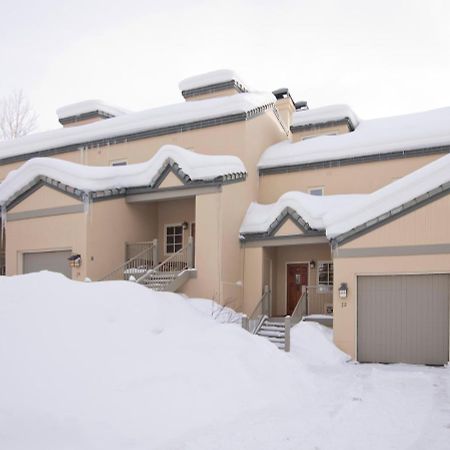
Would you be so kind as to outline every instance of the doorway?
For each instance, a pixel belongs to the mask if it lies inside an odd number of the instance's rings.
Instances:
[[[286,284],[287,290],[286,295],[287,297],[286,314],[291,316],[302,294],[308,285],[308,271],[309,267],[308,263],[287,263],[287,269],[286,273],[287,279]]]

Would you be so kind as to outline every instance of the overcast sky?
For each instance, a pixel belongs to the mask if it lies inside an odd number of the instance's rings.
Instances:
[[[287,86],[295,100],[307,100],[311,108],[334,103],[348,103],[362,119],[398,114],[450,105],[450,0],[270,0],[208,0],[76,0],[0,0],[0,98],[15,89],[23,88],[38,113],[40,130],[58,127],[55,111],[58,106],[92,98],[100,98],[110,103],[136,110],[183,101],[177,85],[182,78],[207,71],[225,68],[234,69],[252,87],[259,90],[271,90]]]

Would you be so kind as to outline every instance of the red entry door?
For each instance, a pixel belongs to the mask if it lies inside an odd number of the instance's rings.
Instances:
[[[294,311],[295,307],[303,292],[303,285],[305,289],[308,284],[308,263],[296,263],[294,264],[288,264],[287,267],[287,315],[291,315]]]

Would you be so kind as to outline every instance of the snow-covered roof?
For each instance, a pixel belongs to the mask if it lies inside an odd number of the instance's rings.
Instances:
[[[165,145],[147,162],[122,166],[88,166],[53,158],[31,158],[18,169],[10,172],[0,186],[0,204],[8,203],[19,192],[37,180],[44,178],[48,178],[68,186],[87,192],[136,187],[153,186],[166,167],[175,163],[180,170],[191,180],[211,181],[221,177],[234,176],[241,176],[246,174],[246,169],[239,157],[228,155],[204,155],[173,145]]]
[[[260,233],[266,233],[271,226],[285,209],[289,208],[293,210],[314,230],[324,230],[325,226],[323,218],[327,212],[336,210],[346,205],[350,204],[362,196],[357,194],[351,195],[316,196],[300,192],[293,191],[283,194],[275,203],[267,204],[251,203],[247,211],[239,231],[243,234]]]
[[[130,112],[124,109],[109,105],[105,103],[101,100],[96,99],[94,100],[88,100],[71,104],[61,107],[56,110],[57,116],[59,120],[66,119],[72,117],[90,113],[103,113],[109,116],[114,117],[123,115]]]
[[[446,155],[400,179],[395,181],[372,193],[364,195],[341,208],[330,210],[324,217],[328,238],[334,238],[383,215],[389,212],[393,214],[400,211],[400,207],[415,199],[419,199],[423,196],[428,199],[428,194],[450,182],[450,155]]]
[[[292,115],[292,121],[291,125],[293,128],[311,125],[333,121],[338,121],[346,119],[350,120],[352,127],[357,128],[359,120],[356,115],[348,105],[339,104],[335,105],[331,105],[312,109],[299,110]]]
[[[225,69],[223,70],[218,70],[209,72],[202,74],[196,75],[185,79],[179,82],[179,89],[182,91],[187,91],[213,85],[227,82],[234,81],[244,88],[247,86],[242,80],[234,71]]]
[[[414,207],[419,206],[434,196],[450,190],[450,154],[436,160],[406,176],[387,185],[369,194],[359,194],[320,196],[315,196],[299,192],[289,192],[281,196],[277,202],[268,205],[252,203],[248,209],[240,230],[241,234],[262,233],[268,232],[273,224],[288,207],[297,213],[312,230],[325,230],[328,238],[341,240],[343,236],[374,225]]]
[[[320,136],[297,142],[283,141],[268,148],[261,156],[258,165],[259,169],[291,166],[383,154],[394,152],[404,152],[441,146],[450,144],[450,107],[423,112],[399,116],[368,120],[360,120],[359,125],[354,132],[330,136]]]
[[[127,114],[102,121],[76,127],[68,127],[30,135],[10,141],[0,142],[0,159],[20,155],[46,150],[79,145],[80,147],[88,143],[100,141],[104,139],[126,136],[179,125],[185,125],[204,120],[221,118],[236,114],[245,114],[274,103],[275,99],[273,95],[268,93],[244,93],[231,96],[181,103]]]

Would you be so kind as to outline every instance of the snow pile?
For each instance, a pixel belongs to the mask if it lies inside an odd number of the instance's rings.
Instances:
[[[235,81],[244,87],[247,85],[241,79],[235,72],[231,70],[223,69],[209,72],[190,77],[183,80],[179,82],[179,88],[181,91],[185,91],[208,86],[220,83],[231,81]]]
[[[356,194],[347,195],[316,196],[302,192],[293,191],[283,194],[275,203],[267,204],[251,203],[246,213],[239,232],[243,234],[250,233],[257,233],[266,232],[270,226],[285,208],[290,208],[297,212],[302,219],[313,229],[318,230],[322,230],[326,228],[323,220],[324,215],[330,211],[339,210],[344,206],[351,204],[365,196]]]
[[[240,325],[242,324],[242,318],[243,314],[237,312],[229,306],[221,305],[212,300],[199,298],[189,298],[188,300],[191,305],[198,311],[207,316],[221,323],[234,323]]]
[[[52,158],[31,158],[18,169],[10,172],[0,186],[0,204],[5,203],[23,188],[41,176],[53,179],[70,186],[87,192],[118,188],[152,186],[157,180],[161,172],[169,161],[175,161],[183,172],[193,180],[212,180],[222,176],[247,173],[245,167],[239,157],[228,155],[204,155],[173,145],[164,145],[148,162],[119,166],[109,166],[105,167],[89,166]]]
[[[0,373],[0,447],[7,449],[55,450],[60,449],[145,449],[178,448],[172,441],[185,442],[203,427],[212,430],[227,426],[231,420],[249,418],[254,411],[282,407],[279,403],[294,398],[292,394],[302,386],[302,394],[295,395],[295,401],[306,398],[314,383],[301,366],[266,340],[250,334],[235,325],[220,324],[198,312],[181,295],[155,292],[130,282],[81,283],[68,280],[61,275],[42,272],[18,277],[0,277],[0,359],[2,366]]]
[[[341,159],[394,152],[426,148],[450,144],[450,107],[418,113],[392,117],[361,121],[355,131],[333,136],[320,136],[297,142],[284,141],[270,146],[262,155],[258,164],[258,168],[278,167]],[[298,112],[299,116],[306,112]]]
[[[84,144],[94,141],[137,133],[204,120],[218,118],[241,113],[247,113],[257,108],[273,104],[275,100],[274,95],[267,93],[257,93],[253,92],[183,103],[150,109],[144,111],[131,113],[109,119],[75,127],[68,127],[40,133],[32,134],[10,141],[0,143],[0,159],[12,156],[73,145],[79,145],[81,149]]]
[[[294,127],[310,125],[332,121],[336,121],[345,119],[349,119],[354,128],[358,127],[359,119],[353,111],[348,105],[339,104],[337,105],[330,105],[322,107],[298,111],[292,115],[292,127]]]
[[[333,333],[332,329],[314,322],[301,322],[291,329],[291,353],[302,360],[305,364],[314,365],[330,366],[339,364],[351,360],[350,356],[338,349],[333,342]]]
[[[129,113],[127,110],[106,104],[101,100],[96,99],[94,100],[88,100],[68,105],[61,107],[56,110],[57,116],[60,119],[76,116],[87,113],[96,112],[98,111],[106,113],[114,117],[122,115]]]
[[[354,202],[340,209],[331,210],[324,216],[324,220],[327,230],[327,236],[332,238],[346,232],[406,203],[414,198],[419,197],[444,184],[450,182],[450,154],[432,162],[404,177],[389,184],[370,194],[362,195]]]

